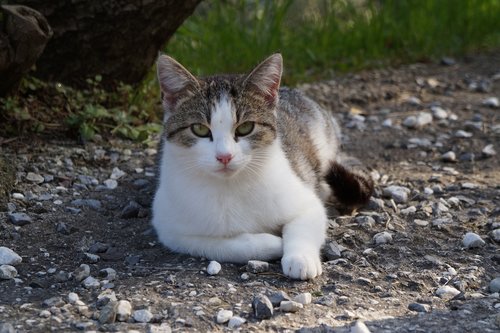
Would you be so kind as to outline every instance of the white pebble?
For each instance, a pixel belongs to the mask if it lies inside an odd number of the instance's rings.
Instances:
[[[359,321],[356,321],[355,325],[351,327],[350,332],[351,333],[371,333],[371,332],[368,328],[364,323],[364,322],[357,320]]]
[[[491,283],[489,285],[489,290],[491,293],[495,293],[500,292],[500,277],[498,277],[489,282]]]
[[[435,118],[440,120],[445,119],[448,117],[448,112],[442,108],[438,106],[434,106],[430,108],[434,117]]]
[[[143,323],[147,323],[151,321],[153,317],[153,315],[149,310],[145,309],[140,309],[142,310],[137,310],[133,312],[133,319],[137,322]]]
[[[467,248],[476,248],[481,247],[485,245],[485,241],[478,235],[477,234],[472,232],[469,232],[464,235],[462,242],[464,247]]]
[[[117,320],[122,322],[127,321],[130,316],[132,312],[132,307],[130,302],[126,300],[119,300],[117,306],[116,310],[117,316]]]
[[[453,151],[449,151],[445,153],[441,156],[441,159],[446,162],[456,162],[456,155]]]
[[[455,137],[460,138],[469,138],[473,136],[474,135],[470,132],[469,132],[462,130],[457,130],[454,135]]]
[[[12,267],[14,266],[3,264],[5,265],[0,265],[0,280],[7,280],[14,279],[17,275],[18,273],[15,267]]]
[[[13,192],[12,197],[13,199],[22,200],[26,199],[25,198],[25,196],[21,193],[16,193],[18,192],[14,193]]]
[[[238,316],[234,316],[229,320],[228,327],[231,329],[237,328],[239,327],[247,321],[245,319]]]
[[[495,107],[496,108],[500,106],[499,99],[496,97],[490,97],[483,100],[482,104],[485,106],[491,107]]]
[[[306,305],[311,303],[312,301],[312,296],[310,293],[306,292],[307,293],[303,293],[296,295],[292,300],[303,305]]]
[[[444,299],[450,299],[454,297],[459,294],[460,294],[460,291],[453,287],[446,285],[438,288],[435,293],[436,293],[437,296]]]
[[[207,269],[207,273],[210,275],[217,275],[221,270],[221,265],[219,262],[215,261],[211,261],[208,266]]]
[[[14,265],[18,264],[22,262],[22,258],[15,252],[9,248],[1,246],[0,247],[0,265],[6,264],[7,265]]]
[[[70,292],[68,295],[68,302],[71,304],[75,304],[79,299],[79,295],[73,292]]]
[[[114,179],[108,179],[103,182],[107,189],[108,189],[112,190],[117,188],[118,184],[118,182]]]
[[[216,319],[217,323],[222,324],[223,324],[229,321],[233,316],[233,312],[229,310],[227,310],[221,309],[217,314]]]
[[[490,144],[486,146],[482,149],[482,154],[488,157],[490,157],[496,155],[496,152],[494,148],[493,144]]]
[[[89,276],[82,281],[82,285],[87,289],[98,288],[100,285],[99,281],[93,277],[91,276]]]
[[[293,301],[281,301],[279,309],[283,312],[296,312],[303,308],[303,305],[300,303]]]

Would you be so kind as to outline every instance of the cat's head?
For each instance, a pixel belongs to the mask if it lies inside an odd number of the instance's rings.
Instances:
[[[244,170],[254,172],[264,161],[268,147],[275,141],[277,136],[276,117],[276,109],[279,97],[278,93],[282,71],[282,58],[280,54],[274,54],[262,62],[247,75],[225,75],[202,78],[197,78],[176,61],[168,56],[161,55],[157,62],[158,77],[162,94],[162,103],[165,114],[164,123],[164,135],[169,144],[174,145],[175,157],[182,159],[187,170],[213,175],[225,178],[233,176]]]

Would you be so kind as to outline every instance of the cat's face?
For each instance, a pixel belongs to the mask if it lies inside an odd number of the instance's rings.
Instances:
[[[202,173],[224,178],[232,177],[242,171],[255,172],[266,157],[266,148],[276,140],[276,106],[278,102],[278,92],[283,61],[278,53],[268,58],[246,76],[216,76],[198,79],[193,76],[181,65],[170,57],[160,56],[158,63],[158,75],[162,92],[162,102],[165,113],[165,139],[174,145],[175,158],[181,159],[187,172]]]

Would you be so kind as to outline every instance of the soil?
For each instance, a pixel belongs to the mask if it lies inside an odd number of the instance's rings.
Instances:
[[[500,332],[500,296],[492,280],[500,277],[500,239],[494,231],[500,228],[500,170],[499,155],[483,148],[491,144],[496,151],[500,149],[500,108],[482,104],[487,98],[500,97],[500,55],[486,54],[458,60],[450,65],[427,63],[340,76],[329,81],[299,86],[308,94],[336,114],[343,128],[345,150],[356,156],[372,169],[378,184],[371,204],[350,216],[333,216],[329,227],[327,245],[337,249],[340,255],[324,250],[323,275],[311,281],[293,281],[281,275],[279,262],[271,262],[268,271],[256,274],[248,272],[246,266],[223,263],[218,275],[209,275],[206,270],[209,261],[169,252],[159,244],[150,225],[150,207],[155,188],[156,151],[127,141],[102,140],[82,145],[71,141],[44,139],[6,140],[0,147],[4,160],[16,162],[17,182],[9,200],[9,212],[0,212],[0,246],[10,248],[22,257],[22,262],[14,265],[18,273],[17,278],[0,280],[0,332],[64,332],[77,331],[132,332],[231,331],[227,323],[217,324],[216,316],[220,309],[229,310],[246,321],[240,327],[241,331],[316,332],[364,332],[360,320],[373,332]],[[271,318],[262,320],[255,317],[251,304],[256,294],[270,294],[282,290],[292,297],[301,293],[312,293],[312,302],[295,313],[285,313],[276,308]],[[128,300],[134,310],[147,309],[153,316],[147,324],[130,318],[124,321],[102,319],[106,301],[97,298],[112,291],[118,300]],[[416,128],[404,126],[409,116],[431,111],[440,105],[446,114]],[[85,287],[74,272],[82,263],[90,266],[90,275],[101,282],[93,287]],[[400,201],[384,192],[389,185],[408,187],[408,199]],[[483,241],[479,247],[468,248],[462,241],[468,231],[479,235]],[[32,219],[31,223],[14,225],[10,214],[24,212]],[[386,231],[393,239],[376,245],[374,235]],[[100,270],[111,267],[117,274],[115,279],[102,278]],[[438,296],[438,289],[444,286],[454,287],[455,294]],[[69,301],[70,292],[78,294],[81,302]],[[442,156],[452,150],[457,159],[449,158]],[[83,202],[76,199],[94,199],[99,201]]]

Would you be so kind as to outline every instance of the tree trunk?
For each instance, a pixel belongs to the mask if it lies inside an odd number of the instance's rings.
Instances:
[[[5,5],[0,7],[0,97],[16,89],[22,77],[33,65],[43,51],[52,33],[52,32],[45,18],[38,12],[28,7],[15,5]]]
[[[131,84],[140,82],[151,68],[160,50],[176,30],[193,11],[201,0],[55,0],[47,1],[31,0],[15,0],[16,3],[29,6],[41,12],[47,19],[54,32],[53,36],[37,63],[36,76],[46,80],[57,81],[76,86],[84,84],[86,78],[101,75],[105,86],[112,86],[114,82],[121,81]]]

